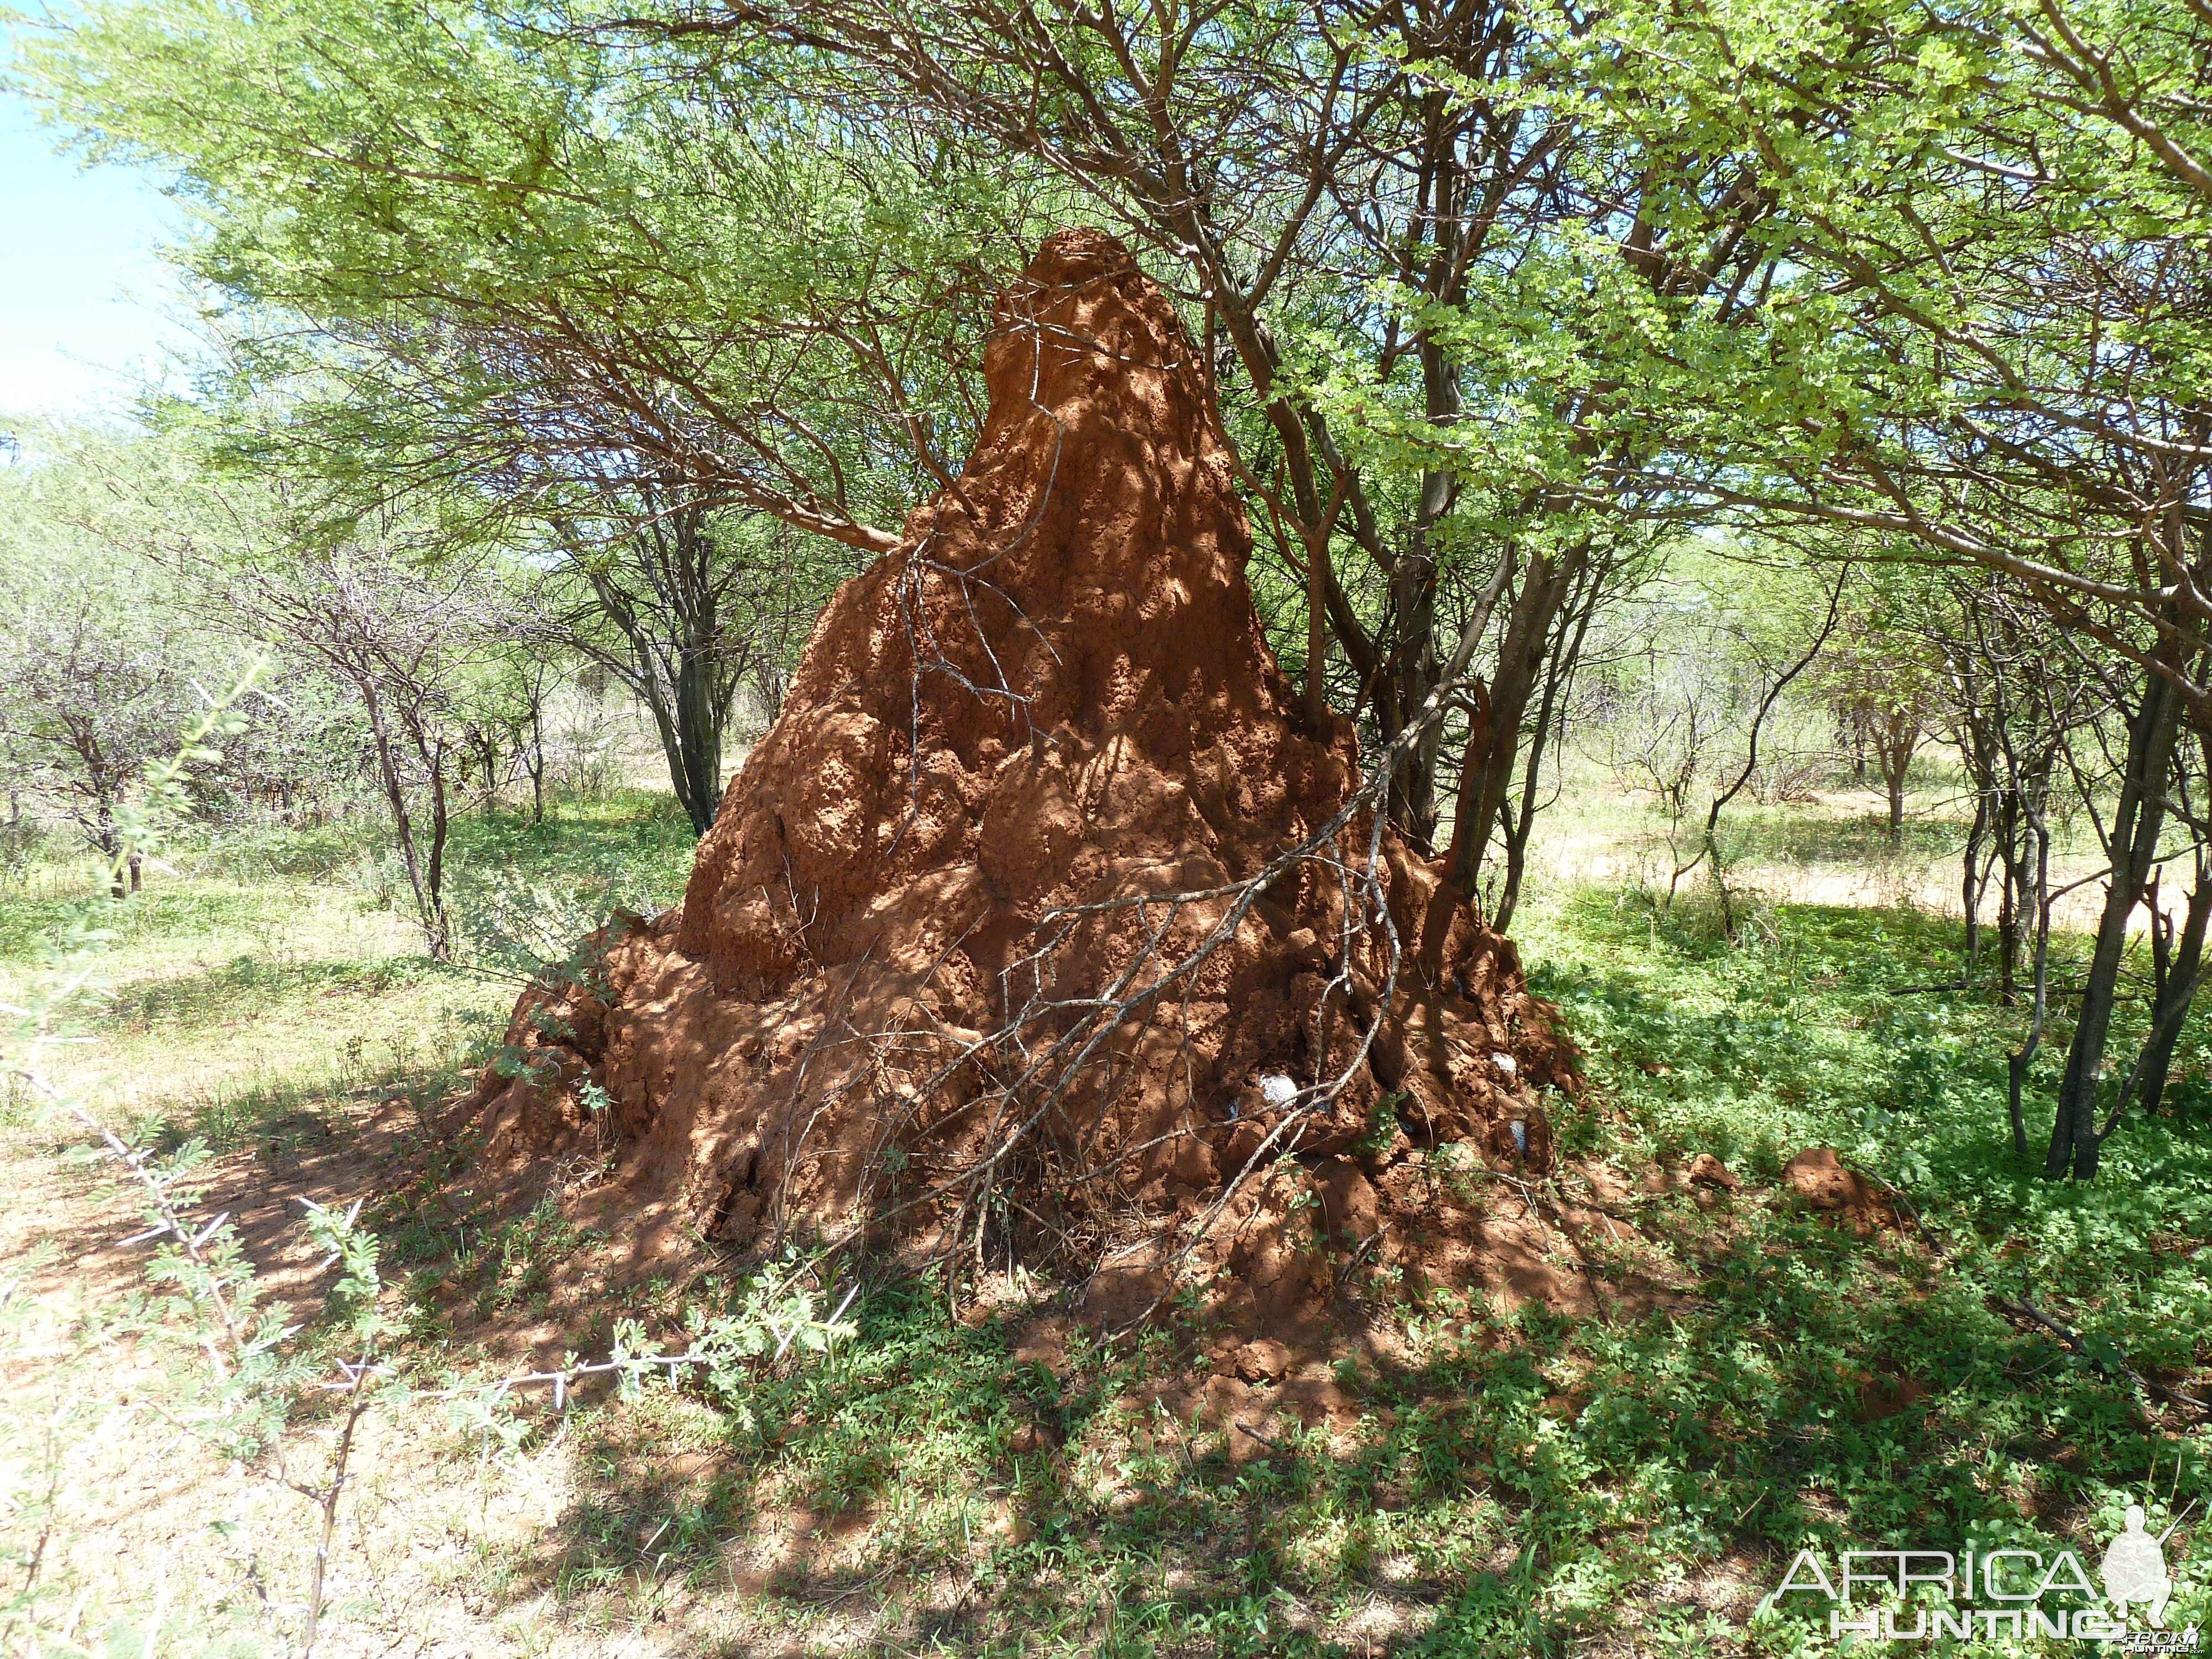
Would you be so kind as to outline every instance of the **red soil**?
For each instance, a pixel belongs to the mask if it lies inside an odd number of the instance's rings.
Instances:
[[[678,908],[605,940],[592,982],[526,994],[509,1040],[532,1064],[519,1079],[487,1073],[472,1103],[493,1166],[516,1173],[602,1145],[614,1149],[611,1177],[579,1200],[651,1253],[692,1235],[764,1248],[788,1231],[969,1256],[984,1213],[988,1260],[1098,1254],[1144,1231],[1186,1237],[1287,1114],[1270,1093],[1345,1076],[1330,1097],[1313,1094],[1260,1161],[1297,1154],[1215,1219],[1205,1257],[1255,1287],[1271,1319],[1311,1305],[1327,1274],[1285,1264],[1386,1233],[1385,1263],[1410,1250],[1423,1148],[1472,1139],[1486,1162],[1545,1170],[1552,1151],[1538,1091],[1574,1085],[1573,1052],[1527,988],[1512,945],[1459,907],[1426,963],[1414,949],[1438,890],[1437,870],[1359,811],[1329,846],[1238,890],[1330,822],[1359,785],[1351,722],[1310,730],[1262,635],[1243,574],[1252,543],[1202,365],[1169,301],[1108,235],[1056,234],[1001,302],[986,363],[990,411],[972,458],[955,485],[908,516],[902,544],[840,589],[814,629],[781,715],[732,781]],[[1285,1242],[1286,1207],[1259,1194],[1304,1178],[1322,1197],[1317,1237]],[[1118,1020],[1070,1004],[1142,989],[1212,939],[1212,950]],[[599,1124],[578,1097],[587,1072],[612,1100]],[[1000,1203],[969,1209],[987,1174]]]

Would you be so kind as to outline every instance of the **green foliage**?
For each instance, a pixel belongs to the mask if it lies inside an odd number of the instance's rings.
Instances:
[[[29,85],[101,154],[177,170],[203,223],[187,256],[246,329],[223,402],[242,459],[288,454],[357,507],[414,485],[433,492],[453,529],[506,516],[521,484],[539,508],[595,510],[608,456],[822,526],[897,520],[928,473],[916,459],[962,452],[976,416],[958,386],[963,339],[979,337],[988,285],[972,280],[1024,222],[1023,191],[946,152],[826,118],[779,88],[781,53],[672,79],[659,52],[460,5],[368,12],[303,0],[245,13],[185,0],[173,5],[89,9],[27,34]],[[313,341],[264,319],[311,319]],[[612,372],[610,398],[577,395]]]
[[[119,556],[147,516],[103,488],[106,469],[126,447],[118,440],[32,428],[0,457],[0,737],[6,740],[0,779],[13,794],[37,791],[58,805],[100,855],[112,858],[120,846],[118,814],[145,808],[131,800],[149,765],[167,757],[209,696],[197,683],[232,679],[252,653],[245,641],[179,624],[187,597],[172,574],[140,559]],[[236,744],[245,725],[236,722],[202,732],[203,744]]]
[[[583,823],[557,821],[538,824],[511,819],[479,820],[462,826],[458,840],[452,906],[455,943],[461,959],[527,978],[550,968],[579,975],[589,971],[589,938],[619,918],[650,919],[680,896],[696,847],[683,818],[657,808],[632,816],[608,814]]]
[[[1771,938],[1735,950],[1657,939],[1600,896],[1585,896],[1544,921],[1532,945],[1545,994],[1559,999],[1589,1050],[1601,1085],[1638,1127],[1619,1143],[1622,1155],[1677,1158],[1707,1150],[1731,1164],[1821,1145],[1909,1195],[1953,1253],[1962,1283],[2011,1294],[2025,1281],[2073,1310],[2071,1322],[2125,1349],[2186,1366],[2212,1359],[2200,1332],[2178,1336],[2170,1316],[2200,1295],[2200,1270],[2173,1241],[2212,1237],[2212,1160],[2197,1123],[2202,1097],[2190,1091],[2156,1119],[2130,1123],[2107,1148],[2121,1178],[2103,1188],[2054,1185],[2013,1158],[2005,1125],[2005,1054],[2018,1042],[2025,1012],[1992,1009],[1984,991],[1897,998],[1887,994],[1899,980],[1942,981],[1957,945],[1954,927],[1896,912],[1784,908]]]
[[[315,1340],[298,1341],[302,1328],[263,1304],[265,1287],[228,1211],[200,1218],[209,1146],[195,1138],[167,1151],[128,1139],[52,1080],[49,1056],[58,1045],[76,1041],[84,1007],[97,998],[99,956],[112,939],[102,912],[129,904],[119,878],[127,864],[158,853],[188,811],[195,772],[222,759],[212,743],[242,728],[234,705],[252,689],[264,665],[256,661],[187,726],[173,755],[148,762],[112,811],[105,880],[74,908],[50,945],[52,967],[25,1006],[14,1007],[8,1063],[46,1118],[90,1133],[77,1159],[118,1169],[118,1177],[139,1200],[147,1227],[120,1247],[155,1244],[144,1269],[148,1292],[126,1302],[121,1312],[67,1322],[77,1353],[123,1337],[172,1354],[166,1391],[172,1418],[233,1466],[276,1455],[337,1349],[348,1411],[321,1484],[286,1483],[323,1508],[325,1539],[310,1587],[299,1651],[311,1650],[323,1595],[322,1568],[355,1425],[370,1397],[379,1344],[395,1329],[380,1308],[380,1244],[359,1223],[360,1201],[342,1214],[308,1200],[307,1236],[339,1273],[327,1292],[328,1322]],[[9,1635],[23,1630],[40,1651],[50,1638],[70,1646],[83,1598],[57,1629],[57,1574],[44,1574],[65,1486],[64,1431],[75,1415],[68,1403],[52,1403],[40,1458],[47,1473],[37,1536],[8,1608]],[[142,1650],[152,1651],[164,1637],[162,1589],[144,1627]],[[120,1622],[108,1632],[111,1650],[141,1635]],[[0,1319],[0,1336],[15,1335],[18,1321]],[[0,1286],[2,1305],[16,1286]]]
[[[253,759],[206,725],[182,761],[145,772],[186,664],[133,570],[82,580],[121,546],[187,555],[241,586],[226,591],[253,629],[295,623],[370,708],[390,663],[349,665],[334,616],[375,620],[376,652],[407,642],[456,648],[412,665],[418,775],[390,785],[395,821],[427,793],[442,823],[450,757],[521,751],[543,667],[493,623],[448,641],[456,606],[562,559],[610,614],[644,590],[609,588],[605,550],[676,477],[743,540],[748,587],[732,625],[787,662],[808,602],[842,567],[747,515],[878,550],[973,442],[988,295],[1042,226],[1101,202],[1172,281],[1217,371],[1255,496],[1282,490],[1300,455],[1328,458],[1303,480],[1358,500],[1337,522],[1342,640],[1411,665],[1484,571],[1540,554],[1589,562],[1634,602],[1595,627],[1581,714],[1680,820],[1747,761],[1748,710],[1810,637],[1823,587],[1801,555],[1874,560],[1819,694],[1875,718],[1918,720],[1947,693],[1915,635],[1941,594],[1908,557],[1979,562],[2029,581],[2100,672],[2183,628],[2203,536],[2209,134],[2202,6],[1723,0],[1694,11],[1533,6],[1458,57],[1387,21],[1236,4],[1181,28],[1172,7],[1156,40],[1109,10],[1024,15],[1019,28],[949,3],[884,30],[867,7],[794,8],[819,34],[647,15],[617,30],[465,5],[97,3],[30,26],[19,73],[94,154],[170,169],[198,219],[184,257],[225,311],[223,359],[121,462],[10,469],[1,665],[10,732],[52,760],[74,743],[110,851],[149,848],[219,750],[239,760],[240,815],[307,775],[299,751]],[[1907,1239],[1856,1240],[1766,1196],[1639,1193],[1624,1201],[1668,1245],[1683,1285],[1574,1321],[1443,1299],[1388,1310],[1410,1322],[1404,1351],[1347,1363],[1338,1377],[1364,1418],[1351,1447],[1195,1433],[1155,1408],[1194,1358],[1184,1333],[1103,1351],[1076,1330],[1056,1371],[1021,1358],[1008,1320],[951,1321],[911,1285],[884,1286],[855,1305],[806,1285],[798,1262],[673,1297],[689,1348],[672,1354],[626,1314],[610,1358],[563,1365],[554,1412],[578,1411],[601,1459],[553,1587],[702,1583],[719,1549],[775,1504],[851,1530],[846,1561],[823,1581],[766,1587],[792,1617],[861,1594],[988,1609],[919,1638],[940,1648],[1070,1652],[1347,1650],[1358,1609],[1411,1585],[1425,1604],[1399,1646],[1435,1655],[1638,1649],[1815,1653],[1824,1637],[1771,1606],[1748,1632],[1716,1628],[1686,1585],[1705,1570],[1758,1573],[1806,1542],[1991,1544],[2075,1536],[2166,1468],[2176,1504],[2207,1496],[2203,1438],[2147,1423],[2127,1367],[2184,1376],[2212,1364],[2208,1036],[2186,1033],[2160,1115],[2124,1121],[2096,1187],[2046,1184],[2008,1150],[2003,1086],[2022,1018],[1978,992],[1893,994],[1952,976],[1958,941],[1924,916],[1753,903],[1704,887],[1567,895],[1522,930],[1539,988],[1583,1041],[1593,1098],[1561,1112],[1559,1140],[1632,1176],[1707,1152],[1771,1188],[1793,1152],[1827,1146],[1913,1206],[1940,1256]],[[520,1216],[438,1209],[465,1146],[371,1209],[314,1210],[326,1320],[296,1330],[270,1308],[234,1225],[194,1206],[212,1147],[328,1132],[295,1097],[234,1098],[107,1137],[141,1186],[155,1251],[149,1294],[72,1343],[127,1337],[170,1355],[176,1398],[223,1452],[280,1449],[337,1361],[357,1406],[378,1358],[477,1317],[553,1312],[559,1266],[605,1243],[549,1198]],[[433,955],[454,935],[481,969],[590,981],[576,940],[672,902],[690,856],[683,823],[611,811],[545,824],[461,816],[448,892],[343,824],[207,848],[243,881],[353,871],[360,896],[390,902],[412,883]],[[65,928],[56,987],[24,1015],[26,1077],[94,986],[102,948],[176,935],[251,896],[206,890],[125,907],[11,906],[0,953],[29,955],[33,930]],[[241,954],[175,982],[128,988],[106,1018],[171,1030],[258,1000],[430,986],[440,969]],[[636,1478],[629,1458],[695,1407],[723,1464],[702,1492]],[[58,1459],[83,1425],[59,1399],[7,1503],[36,1525],[54,1513]],[[298,699],[314,751],[362,773],[362,724],[320,682]],[[492,1455],[519,1455],[537,1431],[493,1388],[455,1384]],[[1687,520],[1737,538],[1636,585],[1624,570]],[[1745,811],[1693,849],[1724,870],[1771,831]],[[15,1550],[9,1618],[45,1620],[35,1550]],[[2024,1332],[1992,1298],[2029,1293],[2081,1334]],[[1364,714],[1401,689],[1381,668],[1338,675]],[[2209,1590],[2200,1553],[2183,1563],[2177,1619],[2202,1618]],[[1271,624],[1297,611],[1285,567],[1255,577]],[[107,779],[70,732],[73,704],[88,706]],[[617,1382],[615,1401],[575,1407],[568,1384]],[[474,1054],[498,1073],[532,1062],[505,1047]]]

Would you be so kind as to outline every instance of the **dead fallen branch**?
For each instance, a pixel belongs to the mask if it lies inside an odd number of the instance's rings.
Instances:
[[[2013,1318],[2041,1328],[2074,1353],[2113,1380],[2128,1382],[2155,1399],[2212,1417],[2212,1403],[2165,1386],[2145,1376],[2115,1346],[2109,1356],[2101,1354],[2077,1333],[2024,1297],[2014,1298],[1993,1293],[1987,1298],[1990,1306]]]

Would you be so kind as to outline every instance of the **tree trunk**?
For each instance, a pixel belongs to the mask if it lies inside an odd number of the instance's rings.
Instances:
[[[1918,745],[1920,732],[1917,716],[1912,714],[1893,712],[1883,717],[1882,727],[1875,733],[1875,760],[1887,793],[1887,837],[1893,848],[1901,845],[1905,786],[1911,761]]]
[[[666,533],[651,527],[635,532],[632,550],[660,599],[659,611],[645,617],[609,573],[585,567],[602,611],[621,632],[628,647],[626,656],[586,645],[596,660],[621,677],[651,713],[669,770],[672,790],[696,833],[705,834],[720,805],[721,748],[730,708],[746,664],[720,631],[718,594],[711,580],[714,546],[693,513],[675,514]]]
[[[1473,702],[1455,799],[1453,834],[1445,853],[1445,888],[1470,903],[1474,846],[1488,833],[1489,823],[1478,820],[1482,769],[1495,746],[1495,724],[1489,689],[1477,680],[1472,693]],[[1432,939],[1424,939],[1424,951],[1432,956],[1441,952],[1443,939],[1440,933]]]
[[[1998,796],[1996,836],[2002,876],[1999,915],[1999,1006],[2010,1007],[2017,1005],[2017,979],[2020,957],[2027,931],[2028,914],[2022,907],[2027,871],[2018,793],[2008,787]]]
[[[373,681],[363,679],[356,681],[369,717],[380,778],[393,817],[395,844],[409,880],[429,955],[434,961],[446,961],[447,950],[442,916],[425,881],[405,789],[393,757],[388,720],[381,698]]]
[[[1571,628],[1563,626],[1547,658],[1544,692],[1531,732],[1517,810],[1504,816],[1502,824],[1507,858],[1506,874],[1492,923],[1499,933],[1509,932],[1525,873],[1527,848],[1532,830],[1542,763],[1558,714],[1559,702],[1571,680],[1601,593],[1601,583],[1593,576],[1580,603],[1570,616]]]
[[[2032,957],[2033,988],[2030,1027],[2021,1048],[2008,1057],[2009,1120],[2015,1156],[2024,1160],[2030,1156],[2024,1109],[2024,1087],[2028,1070],[2040,1046],[2047,1019],[2049,936],[2048,870],[2050,843],[2048,826],[2039,812],[2028,814],[2029,835],[2036,848],[2032,877],[2024,880],[2019,891],[2028,902],[2033,919],[2034,942]]]
[[[532,826],[543,825],[544,813],[544,759],[541,696],[532,702],[530,714],[530,733],[527,767],[532,787]]]
[[[424,922],[431,960],[444,963],[451,959],[449,927],[442,900],[443,858],[449,830],[449,814],[443,768],[446,757],[443,745],[426,744],[417,732],[417,746],[429,775],[432,801],[431,838],[428,862],[429,901]]]
[[[1990,800],[1986,794],[1978,790],[1975,815],[1962,857],[1961,896],[1965,932],[1964,965],[1961,976],[1961,989],[1970,989],[1977,963],[1980,932],[1981,902],[1986,884],[1986,866],[1982,858],[1990,821]]]
[[[763,717],[771,723],[780,716],[787,683],[786,673],[780,664],[769,660],[755,669],[755,684],[762,695]]]
[[[2157,1109],[2170,1073],[2172,1057],[2194,994],[2202,963],[2208,921],[2212,921],[2212,868],[2201,854],[2178,940],[2168,932],[2171,951],[2161,948],[2150,1034],[2138,1064],[2139,1080],[2136,1093],[2145,1115]]]
[[[1440,666],[1436,641],[1437,530],[1458,494],[1455,474],[1445,469],[1425,471],[1410,544],[1396,560],[1391,573],[1392,608],[1397,621],[1389,672],[1395,682],[1395,703],[1403,719],[1422,706],[1434,688]],[[1420,851],[1432,850],[1440,813],[1435,783],[1442,739],[1441,722],[1402,757],[1390,787],[1390,818]],[[1432,423],[1447,424],[1459,414],[1461,399],[1456,371],[1437,342],[1425,339],[1419,349],[1425,413]]]
[[[496,732],[488,724],[485,728],[483,759],[486,785],[486,811],[488,815],[497,809],[501,777],[501,744]]]
[[[1483,752],[1462,767],[1462,790],[1474,787],[1473,803],[1462,801],[1455,832],[1455,850],[1450,875],[1462,898],[1475,903],[1481,866],[1492,828],[1499,820],[1514,775],[1522,722],[1553,625],[1579,563],[1579,554],[1571,555],[1567,564],[1555,567],[1546,554],[1532,555],[1501,645],[1496,677],[1490,689],[1490,715]]]
[[[2045,1173],[2045,1179],[2094,1180],[2098,1163],[2097,1088],[2125,951],[2127,920],[2144,896],[2166,815],[2165,791],[2179,724],[2181,701],[2164,678],[2148,672],[2141,705],[2129,724],[2126,763],[2110,841],[2111,874],[2061,1091]]]
[[[1326,672],[1328,637],[1327,595],[1330,573],[1328,526],[1308,540],[1307,639],[1307,662],[1305,688],[1305,714],[1310,729],[1318,736],[1327,730],[1328,705]]]
[[[95,847],[107,863],[111,896],[117,898],[126,896],[124,873],[116,867],[121,848],[114,816],[114,805],[100,778],[96,775],[94,781],[95,789],[100,792],[92,836]]]
[[[727,705],[716,698],[711,644],[690,640],[678,665],[675,701],[677,757],[683,775],[678,793],[696,832],[703,836],[711,826],[720,805],[721,750]],[[711,617],[707,630],[711,637]]]

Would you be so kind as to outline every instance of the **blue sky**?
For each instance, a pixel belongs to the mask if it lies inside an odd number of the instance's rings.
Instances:
[[[112,166],[84,170],[76,159],[54,154],[52,131],[42,129],[19,98],[0,90],[0,414],[91,416],[126,411],[138,381],[161,370],[165,348],[184,346],[189,336],[177,321],[176,290],[155,248],[177,234],[181,220],[153,178]]]

